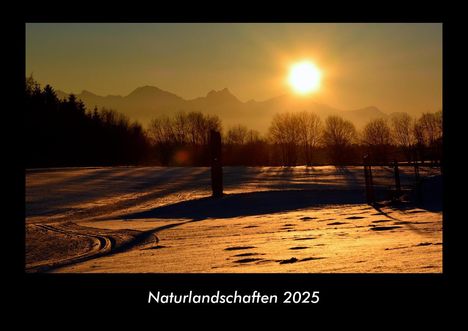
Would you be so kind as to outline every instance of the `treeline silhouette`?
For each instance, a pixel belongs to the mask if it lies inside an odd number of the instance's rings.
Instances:
[[[26,151],[26,167],[63,166],[84,166],[138,164],[145,160],[150,151],[150,143],[141,125],[114,111],[106,109],[87,111],[85,105],[72,94],[65,100],[60,100],[51,86],[47,84],[42,90],[38,83],[31,77],[26,79],[25,91]]]
[[[360,133],[355,127],[353,123],[338,116],[328,116],[324,122],[315,114],[306,111],[276,114],[273,118],[268,134],[263,137],[256,131],[240,125],[229,128],[223,136],[223,165],[244,165],[248,166],[277,165],[289,166],[330,164],[341,165],[362,163],[365,154],[370,162],[386,164],[395,161],[426,161],[439,162],[442,157],[442,112],[426,113],[415,119],[405,113],[394,114],[388,119],[379,118],[369,121]],[[180,112],[171,117],[160,117],[153,120],[147,130],[161,165],[209,165],[206,153],[209,129],[221,130],[221,121],[215,116],[210,116],[197,112],[186,113]],[[203,157],[197,160],[196,155]],[[190,137],[202,137],[196,139]]]
[[[405,113],[395,113],[388,119],[381,118],[370,120],[359,133],[353,123],[338,116],[328,116],[323,123],[316,114],[305,112],[277,114],[273,119],[269,132],[269,141],[281,151],[280,155],[283,165],[291,165],[304,164],[308,165],[328,163],[338,164],[361,163],[363,155],[368,155],[369,161],[376,163],[387,163],[394,160],[403,161],[440,161],[442,157],[442,111],[422,114],[417,120]]]
[[[71,94],[67,100],[59,100],[52,86],[46,85],[42,90],[39,84],[30,76],[26,81],[25,93],[26,103],[26,130],[27,134],[26,159],[27,167],[62,166],[125,165],[143,164],[169,166],[208,166],[210,162],[209,135],[211,130],[223,132],[222,164],[236,166],[256,166],[279,165],[285,166],[330,164],[341,165],[362,163],[363,155],[368,155],[368,160],[375,163],[387,163],[393,161],[440,161],[442,157],[442,111],[422,114],[419,118],[413,118],[405,113],[394,114],[388,119],[371,119],[362,130],[358,131],[353,123],[338,116],[329,116],[323,121],[319,116],[307,111],[277,114],[273,117],[268,133],[262,136],[259,132],[240,125],[230,127],[224,133],[219,117],[198,112],[179,112],[171,116],[159,116],[154,118],[145,131],[138,122],[132,122],[125,116],[115,111],[106,109],[88,111],[83,103]]]

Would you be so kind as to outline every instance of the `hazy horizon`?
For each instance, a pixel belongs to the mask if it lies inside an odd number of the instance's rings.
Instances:
[[[287,23],[105,23],[26,23],[26,74],[33,74],[38,81],[69,93],[80,93],[83,89],[99,95],[127,95],[136,88],[145,85],[154,86],[187,99],[203,96],[209,91],[227,88],[243,102],[253,99],[260,101],[286,94],[293,94],[286,83],[286,77],[293,64],[304,59],[313,61],[323,74],[320,89],[306,97],[320,103],[343,109],[356,109],[368,106],[375,106],[387,113],[403,111],[412,114],[442,109],[442,23],[349,23],[345,24]]]

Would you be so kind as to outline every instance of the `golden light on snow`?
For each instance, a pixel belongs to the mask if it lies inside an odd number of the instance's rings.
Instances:
[[[30,213],[26,219],[26,272],[38,272],[50,267],[56,268],[58,260],[71,262],[54,271],[69,273],[91,272],[108,273],[240,273],[377,273],[442,273],[442,211],[424,209],[409,205],[404,210],[383,203],[380,207],[382,214],[367,204],[362,193],[364,182],[362,166],[348,166],[345,172],[330,165],[316,167],[312,173],[307,166],[293,167],[286,173],[283,167],[225,167],[223,175],[229,186],[228,196],[224,199],[207,199],[210,193],[210,172],[208,168],[192,167],[137,167],[131,171],[123,167],[103,168],[75,168],[26,173],[26,201],[38,201],[27,207]],[[391,185],[394,179],[385,166],[372,167],[374,181],[382,189]],[[407,188],[414,180],[414,169],[410,166],[401,166],[402,185]],[[107,251],[112,241],[129,246],[115,255],[100,254]],[[421,167],[421,176],[437,176],[440,170]],[[135,239],[141,231],[158,233],[143,241]],[[89,251],[88,242],[93,235],[101,239],[91,240],[101,244]],[[181,150],[176,158],[182,163],[189,155]],[[76,264],[76,256],[96,257]],[[441,199],[440,187],[431,193],[437,199]],[[66,204],[74,205],[75,213],[61,207]],[[67,249],[63,249],[65,235],[68,243]],[[115,185],[115,179],[128,178]],[[91,216],[86,220],[82,218],[83,213]],[[140,192],[133,192],[136,183]],[[45,227],[37,226],[52,221]],[[52,207],[56,212],[46,213]],[[121,204],[131,200],[131,205]],[[384,215],[391,211],[391,218]]]
[[[306,60],[293,64],[290,69],[288,78],[288,82],[294,91],[299,94],[306,94],[311,93],[317,91],[320,87],[321,82],[322,74],[320,70],[313,62]]]

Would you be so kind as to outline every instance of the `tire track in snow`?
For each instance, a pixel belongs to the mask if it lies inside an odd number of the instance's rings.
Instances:
[[[42,272],[68,265],[88,260],[109,252],[115,247],[115,241],[112,237],[108,237],[100,235],[94,235],[67,230],[59,227],[45,224],[33,224],[37,227],[47,231],[56,232],[62,234],[80,237],[90,238],[98,244],[94,246],[88,251],[71,257],[50,261],[42,261],[25,267],[26,272]]]

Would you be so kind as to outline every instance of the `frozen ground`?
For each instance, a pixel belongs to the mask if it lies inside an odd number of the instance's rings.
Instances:
[[[408,202],[397,205],[384,203],[371,207],[365,203],[363,167],[321,167],[224,167],[224,197],[216,200],[210,197],[210,169],[201,167],[124,167],[27,170],[26,175],[26,271],[75,272],[268,272],[341,272],[442,272],[442,223],[440,174],[437,169],[421,168],[421,175],[429,179],[423,186],[423,204],[418,205]],[[391,168],[375,167],[373,173],[379,200],[389,200],[387,189],[394,183]],[[414,183],[413,168],[400,167],[402,187],[407,193]]]

